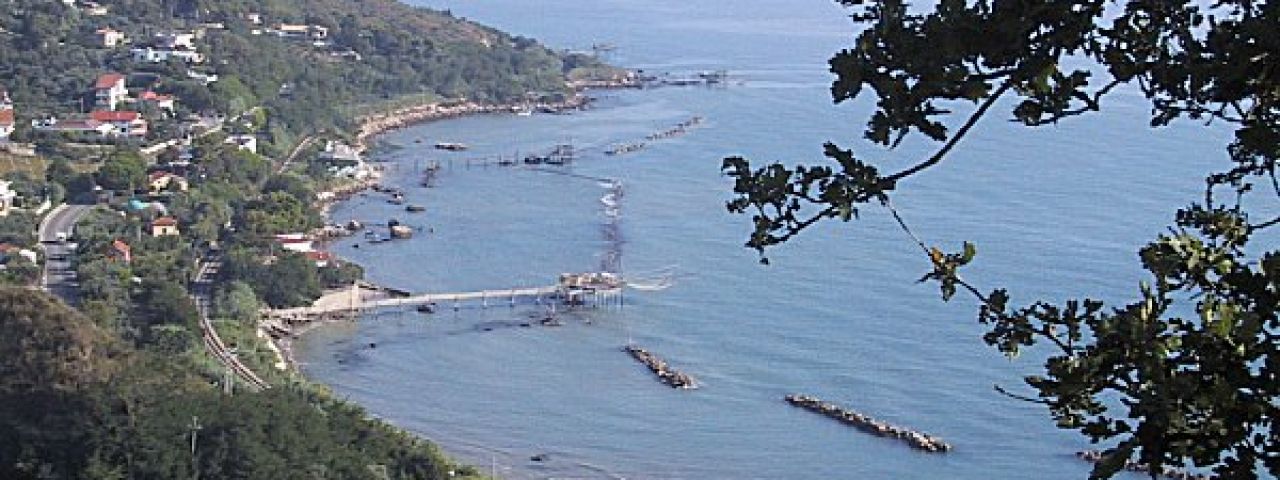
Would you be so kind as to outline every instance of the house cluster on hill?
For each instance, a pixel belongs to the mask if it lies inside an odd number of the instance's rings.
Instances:
[[[94,134],[105,137],[143,138],[148,134],[148,121],[139,110],[143,107],[151,107],[162,115],[173,115],[177,100],[171,95],[158,93],[149,89],[132,96],[126,85],[127,77],[119,73],[112,72],[100,75],[89,90],[93,103],[93,110],[85,115],[73,115],[62,119],[52,118],[33,121],[32,126],[38,130],[61,132]]]
[[[202,35],[203,30],[198,30],[191,32],[168,32],[155,34],[147,45],[136,47],[130,50],[133,59],[138,62],[155,63],[163,63],[172,60],[179,60],[188,64],[199,64],[204,63],[206,57],[197,51],[197,38]]]

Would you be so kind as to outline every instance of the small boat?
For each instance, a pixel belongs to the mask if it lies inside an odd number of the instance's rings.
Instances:
[[[466,144],[453,142],[440,142],[435,144],[435,148],[437,149],[449,151],[464,151],[469,148]]]
[[[515,112],[517,116],[531,116],[533,112],[531,109],[526,108],[524,109],[519,109]]]
[[[421,212],[425,211],[425,207],[420,205],[411,204],[406,206],[406,211],[411,212]]]

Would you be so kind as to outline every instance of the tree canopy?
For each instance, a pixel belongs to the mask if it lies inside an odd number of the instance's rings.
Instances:
[[[135,350],[48,294],[10,287],[0,288],[0,355],[0,478],[280,478],[437,479],[467,477],[467,470],[452,466],[435,447],[372,419],[360,408],[331,399],[299,385],[284,385],[259,393],[228,396],[193,372],[188,359],[169,349]],[[180,335],[170,340],[188,341]]]
[[[921,279],[936,282],[945,301],[960,291],[979,300],[978,321],[990,328],[982,340],[1011,357],[1032,346],[1045,346],[1051,351],[1042,373],[1024,378],[1036,395],[1005,394],[1045,405],[1060,427],[1073,429],[1107,448],[1091,477],[1106,479],[1132,459],[1152,467],[1195,465],[1225,478],[1256,478],[1262,470],[1280,475],[1279,355],[1280,249],[1249,243],[1280,223],[1280,218],[1266,218],[1280,199],[1275,163],[1280,150],[1280,5],[1240,0],[1214,2],[1118,0],[1024,2],[943,0],[927,8],[910,7],[906,2],[841,0],[861,29],[852,46],[831,58],[833,100],[840,103],[868,93],[877,100],[864,133],[868,140],[892,148],[913,132],[941,143],[936,152],[901,170],[885,172],[852,150],[828,143],[825,164],[806,166],[769,165],[756,169],[743,157],[726,158],[723,170],[736,181],[729,211],[752,215],[754,229],[745,245],[763,252],[826,220],[853,221],[864,207],[886,207],[932,267]],[[983,289],[965,280],[960,271],[976,257],[973,243],[951,254],[918,238],[891,202],[908,180],[943,162],[979,120],[1008,105],[1012,118],[1031,128],[1066,120],[1085,121],[1120,87],[1137,89],[1150,103],[1152,128],[1187,119],[1234,125],[1235,137],[1226,147],[1231,162],[1206,175],[1203,195],[1177,210],[1170,230],[1137,250],[1149,277],[1131,303],[1109,306],[1097,300],[1037,301],[1018,308],[1005,288]],[[972,104],[954,132],[943,122]]]

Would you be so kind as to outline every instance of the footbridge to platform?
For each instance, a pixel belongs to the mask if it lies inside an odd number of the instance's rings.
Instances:
[[[464,305],[484,307],[525,303],[552,305],[559,304],[591,306],[622,304],[623,284],[604,287],[568,287],[560,285],[463,292],[411,294],[363,283],[345,289],[331,291],[309,306],[265,311],[269,317],[277,319],[300,320],[357,314],[367,311],[394,308],[422,308],[428,310],[448,308],[459,309]]]

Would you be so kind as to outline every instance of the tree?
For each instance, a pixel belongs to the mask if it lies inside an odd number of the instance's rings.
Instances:
[[[277,258],[275,262],[259,272],[255,279],[254,290],[258,292],[264,302],[275,308],[284,308],[308,305],[321,295],[322,291],[316,267],[312,261],[297,253],[285,253]]]
[[[828,143],[825,154],[833,164],[789,167],[777,163],[756,169],[745,158],[726,158],[723,170],[736,181],[729,211],[753,215],[754,230],[746,244],[762,253],[824,220],[853,221],[861,209],[877,205],[889,210],[932,267],[921,279],[936,282],[945,301],[959,291],[979,300],[978,320],[990,328],[983,340],[1010,357],[1031,346],[1046,346],[1052,351],[1042,373],[1024,378],[1036,396],[1017,395],[997,386],[1004,394],[1045,405],[1058,424],[1109,446],[1091,476],[1109,478],[1132,458],[1156,470],[1190,463],[1226,478],[1257,478],[1259,468],[1280,476],[1280,369],[1280,249],[1250,245],[1250,240],[1280,222],[1264,215],[1280,196],[1275,166],[1280,149],[1280,42],[1274,32],[1280,21],[1280,8],[1261,2],[1226,0],[1208,7],[1192,1],[968,2],[945,0],[926,10],[911,10],[902,1],[841,1],[865,27],[852,47],[832,57],[833,97],[838,104],[868,91],[879,100],[864,133],[869,140],[892,148],[913,131],[942,143],[935,153],[904,169],[886,174],[851,150]],[[1104,99],[1121,85],[1132,85],[1151,102],[1153,128],[1181,119],[1222,122],[1236,126],[1235,138],[1227,147],[1231,162],[1207,176],[1205,194],[1177,212],[1172,229],[1138,250],[1149,277],[1132,303],[1110,307],[1091,299],[1013,307],[1006,289],[982,290],[959,274],[975,258],[976,246],[966,243],[960,252],[948,253],[916,237],[891,203],[901,184],[942,162],[964,136],[1003,99],[1014,98],[1013,118],[1032,128],[1100,111]],[[941,119],[966,103],[975,105],[953,133]]]
[[[218,317],[229,319],[249,325],[254,325],[258,319],[261,305],[254,291],[250,285],[242,281],[232,281],[226,287],[219,290],[214,301],[214,309]]]
[[[130,191],[144,184],[146,176],[146,162],[137,152],[117,152],[109,157],[99,170],[96,176],[99,184],[108,189],[119,191]]]

